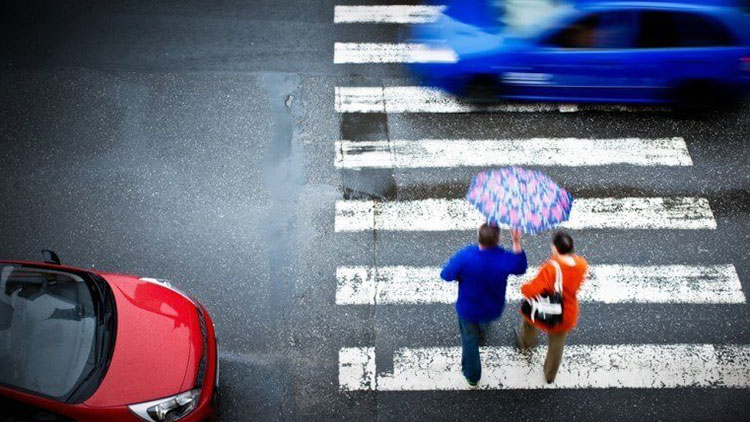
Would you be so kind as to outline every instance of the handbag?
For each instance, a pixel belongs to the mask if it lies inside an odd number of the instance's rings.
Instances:
[[[550,261],[555,268],[556,276],[553,293],[547,294],[542,294],[538,295],[533,298],[527,298],[522,302],[521,311],[523,314],[530,318],[532,322],[538,321],[549,326],[554,326],[562,322],[562,281],[562,272],[558,263],[554,259]]]

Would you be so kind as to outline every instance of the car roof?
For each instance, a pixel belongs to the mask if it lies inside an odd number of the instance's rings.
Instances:
[[[739,7],[744,6],[743,2],[735,0],[702,0],[694,1],[684,0],[686,1],[674,0],[667,1],[659,0],[652,1],[646,0],[636,0],[632,1],[622,0],[577,0],[573,2],[578,8],[605,8],[618,7],[641,8],[687,9],[694,10],[704,10],[720,8],[736,9],[739,13]]]
[[[712,16],[725,24],[744,45],[750,44],[750,15],[745,14],[740,8],[743,2],[735,0],[704,0],[690,1],[686,0],[656,1],[641,0],[637,1],[611,0],[578,0],[574,2],[575,8],[583,12],[606,11],[616,9],[620,10],[627,9],[641,10],[645,9],[671,11],[693,12]]]

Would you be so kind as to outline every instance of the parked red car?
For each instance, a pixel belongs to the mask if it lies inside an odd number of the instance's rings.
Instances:
[[[78,269],[60,265],[55,253],[47,252],[49,259],[42,263],[0,261],[0,421],[76,421],[80,422],[123,421],[212,421],[218,382],[218,350],[212,320],[202,305],[165,282],[156,279]]]

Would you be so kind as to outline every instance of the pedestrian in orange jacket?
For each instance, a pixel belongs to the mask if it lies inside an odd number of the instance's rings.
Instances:
[[[520,333],[517,337],[519,347],[524,351],[538,345],[539,330],[545,331],[548,335],[548,348],[544,366],[544,374],[547,382],[552,383],[556,376],[562,359],[563,349],[567,335],[577,324],[579,309],[576,295],[580,287],[586,278],[588,265],[585,259],[574,254],[573,238],[567,233],[561,231],[554,234],[551,248],[552,252],[550,260],[554,260],[559,264],[562,274],[563,283],[562,296],[562,321],[557,325],[549,326],[538,320],[533,321],[524,315],[524,321]],[[532,298],[540,294],[549,294],[553,292],[556,278],[556,269],[551,262],[547,261],[540,268],[536,277],[521,287],[521,294],[527,298]]]

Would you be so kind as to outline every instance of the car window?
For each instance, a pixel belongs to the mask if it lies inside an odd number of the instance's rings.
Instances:
[[[681,12],[647,11],[642,13],[640,21],[640,29],[638,39],[638,46],[642,48],[679,48],[729,46],[733,44],[732,37],[723,25],[712,18],[693,13]]]
[[[672,15],[672,19],[677,30],[682,46],[689,47],[724,46],[732,45],[732,37],[723,25],[714,19],[696,14],[688,13],[678,13]]]
[[[3,409],[0,413],[0,422],[75,422],[73,419],[32,405],[0,396],[0,409]]]
[[[95,355],[96,319],[94,299],[85,281],[78,276],[67,272],[13,265],[2,265],[0,269],[0,363],[0,383],[19,389],[36,393],[47,397],[63,400],[72,393],[82,378],[91,371]]]
[[[617,49],[631,47],[636,27],[634,14],[624,11],[613,11],[615,12],[597,13],[581,18],[552,36],[545,44],[549,46],[568,49]]]

